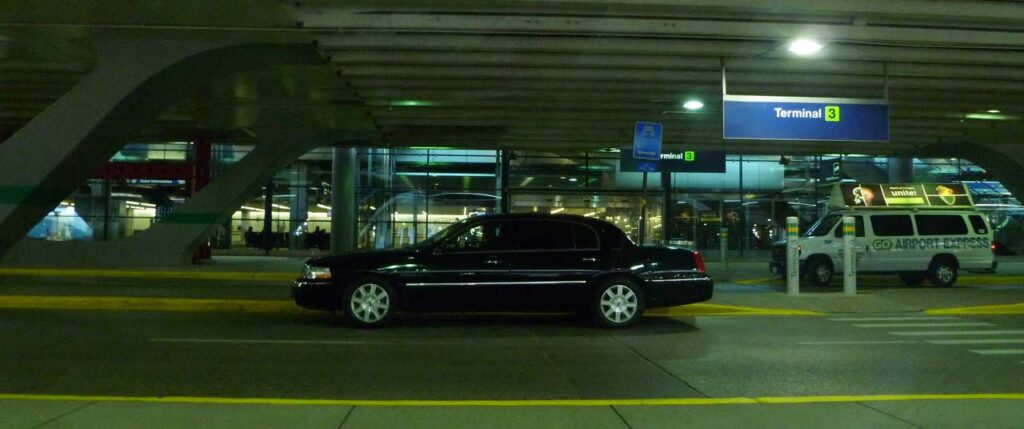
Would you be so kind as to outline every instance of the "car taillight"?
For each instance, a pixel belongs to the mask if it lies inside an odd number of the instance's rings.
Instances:
[[[701,273],[705,273],[705,266],[704,261],[700,253],[694,250],[692,253],[696,270]]]
[[[997,246],[995,242],[993,242],[995,241],[991,242],[990,248],[993,254],[997,252]]]

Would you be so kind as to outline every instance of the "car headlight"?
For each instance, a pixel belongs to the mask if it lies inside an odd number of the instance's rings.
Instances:
[[[307,279],[331,279],[331,270],[327,267],[305,265],[302,274],[302,278]]]

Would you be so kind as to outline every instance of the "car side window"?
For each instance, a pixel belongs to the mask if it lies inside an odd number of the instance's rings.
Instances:
[[[508,237],[508,226],[501,222],[485,222],[480,224],[473,226],[464,231],[454,238],[449,240],[442,246],[442,250],[446,252],[466,252],[489,251],[507,250],[509,248]]]
[[[575,249],[599,249],[599,241],[596,232],[591,228],[585,225],[574,222],[572,228],[575,241]]]
[[[516,250],[566,250],[575,248],[572,223],[560,221],[516,221],[515,230],[512,236],[512,247]]]

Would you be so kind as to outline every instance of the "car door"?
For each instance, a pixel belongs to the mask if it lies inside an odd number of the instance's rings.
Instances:
[[[579,293],[584,290],[588,280],[600,271],[606,259],[601,250],[597,232],[591,227],[581,222],[569,220],[545,220],[521,220],[513,223],[511,237],[512,251],[509,260],[509,271],[510,287],[514,299],[525,305],[536,308],[560,308],[579,301]]]
[[[508,240],[509,229],[507,223],[497,220],[469,224],[462,231],[439,243],[422,257],[422,270],[413,277],[409,277],[405,284],[409,307],[420,308],[427,307],[437,309],[471,309],[483,307],[491,289],[506,285],[509,265],[507,256],[510,248]]]

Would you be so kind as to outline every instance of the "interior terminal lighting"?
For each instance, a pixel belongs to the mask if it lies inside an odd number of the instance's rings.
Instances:
[[[804,38],[800,38],[791,42],[787,50],[797,55],[805,56],[813,54],[819,51],[823,48],[822,44],[812,39]]]
[[[704,107],[704,103],[698,100],[687,100],[683,105],[684,109],[693,111],[694,110],[699,110]]]
[[[550,212],[551,214],[555,214],[560,213],[566,209],[563,207],[559,207],[561,208],[556,208],[551,210]]]
[[[1001,113],[1001,111],[997,109],[991,109],[986,111],[988,112],[986,113],[991,113],[995,114],[997,113]]]

